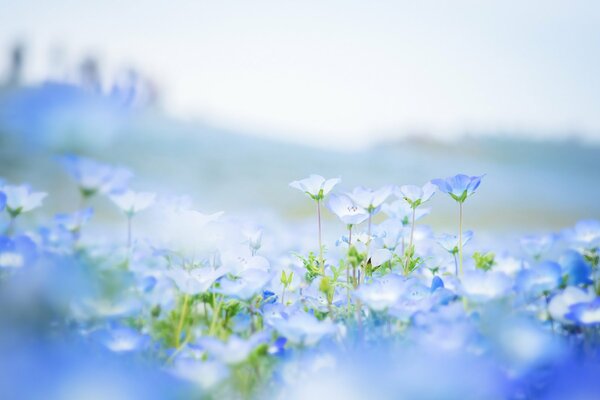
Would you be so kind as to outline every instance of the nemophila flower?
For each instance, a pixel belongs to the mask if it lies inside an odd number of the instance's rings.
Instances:
[[[391,218],[401,221],[402,225],[406,226],[410,225],[412,217],[414,211],[415,221],[419,220],[431,212],[431,208],[422,207],[418,207],[414,209],[403,199],[401,200],[396,200],[390,203],[386,203],[382,204],[381,211]]]
[[[72,233],[78,233],[85,224],[90,220],[94,213],[92,208],[87,208],[71,213],[65,213],[57,214],[54,219],[57,225]]]
[[[33,192],[29,185],[4,185],[1,189],[6,198],[6,202],[5,207],[11,218],[15,218],[22,213],[30,211],[41,206],[43,200],[48,194],[44,192]]]
[[[342,194],[332,194],[330,197],[327,205],[331,212],[337,215],[340,220],[347,225],[356,225],[361,223],[368,219],[368,212],[362,207],[356,204],[348,195]]]
[[[373,234],[374,247],[384,248],[395,251],[398,246],[404,242],[404,227],[398,220],[392,219],[388,219],[374,227]]]
[[[340,182],[339,178],[326,179],[319,175],[313,174],[307,178],[291,182],[290,187],[297,189],[305,193],[314,200],[318,201],[323,200],[332,189]]]
[[[600,296],[591,301],[582,303],[578,303],[570,306],[570,311],[566,314],[566,318],[571,320],[579,324],[589,326],[600,326]]]
[[[356,187],[349,195],[356,204],[366,210],[371,215],[376,214],[380,209],[382,205],[392,193],[393,187],[388,185],[375,190],[361,186]]]
[[[581,254],[573,250],[568,250],[561,256],[559,261],[563,271],[563,275],[566,275],[568,285],[585,285],[593,283],[591,278],[592,274],[592,269]]]
[[[448,252],[452,255],[455,263],[455,274],[458,275],[459,269],[457,257],[460,248],[464,247],[473,237],[473,231],[465,231],[461,236],[457,235],[447,234],[443,234],[439,235],[436,239],[437,243],[441,246]]]
[[[474,270],[466,273],[461,277],[461,284],[463,292],[469,299],[476,301],[486,301],[505,296],[513,289],[513,281],[506,275],[500,272],[490,271]]]
[[[259,345],[267,342],[268,336],[265,332],[260,332],[246,339],[243,339],[235,335],[230,335],[226,342],[210,337],[202,337],[196,342],[199,346],[217,359],[225,364],[234,365],[238,364],[246,360],[254,349]]]
[[[6,201],[7,199],[5,193],[0,190],[0,211],[3,211],[6,205]]]
[[[249,232],[244,233],[245,238],[245,242],[249,244],[248,245],[252,253],[252,255],[255,255],[257,251],[261,248],[262,243],[263,231],[260,229]]]
[[[263,289],[271,279],[272,277],[271,273],[260,269],[248,269],[243,271],[234,279],[224,279],[220,281],[220,288],[215,290],[222,294],[243,300],[248,300]]]
[[[484,175],[478,176],[468,176],[463,174],[459,174],[454,176],[442,179],[434,179],[430,182],[437,186],[439,190],[451,196],[455,200],[460,203],[462,203],[470,196],[475,193],[475,192],[479,186]]]
[[[520,239],[520,244],[525,253],[535,260],[539,260],[544,254],[548,253],[556,241],[556,236],[553,234],[543,234],[541,235],[529,235],[525,236]]]
[[[133,216],[151,206],[154,202],[156,197],[155,193],[143,192],[135,192],[130,190],[126,190],[121,192],[115,192],[110,194],[110,198],[125,214],[127,218],[127,247],[130,248],[132,239],[131,232],[132,220]]]
[[[402,295],[403,291],[403,286],[402,279],[394,275],[388,275],[383,279],[361,285],[358,290],[354,291],[354,296],[361,300],[370,308],[375,311],[383,311],[397,303]]]
[[[302,311],[297,311],[293,314],[284,316],[284,318],[273,320],[273,328],[276,330],[290,342],[295,344],[299,344],[307,346],[311,346],[320,341],[323,337],[335,334],[336,328],[334,324],[327,320],[320,321],[312,315]]]
[[[313,174],[302,180],[294,181],[289,184],[292,187],[304,192],[317,203],[318,238],[319,252],[319,258],[321,270],[324,270],[325,266],[323,255],[321,220],[321,201],[323,201],[325,197],[333,188],[336,185],[340,182],[340,178],[334,178],[327,180],[321,176]]]
[[[454,176],[443,179],[435,179],[431,181],[434,184],[443,192],[448,194],[459,203],[459,241],[458,252],[459,266],[458,271],[462,276],[463,265],[462,242],[462,230],[463,208],[463,204],[468,197],[475,193],[481,182],[482,176],[470,176],[459,174]]]
[[[64,157],[62,161],[68,173],[74,178],[78,185],[81,193],[84,198],[88,198],[98,193],[106,194],[111,192],[124,190],[127,186],[129,181],[133,176],[133,173],[128,169],[120,167],[114,167],[110,165],[101,163],[88,158],[71,155]]]
[[[156,197],[156,193],[144,192],[135,192],[131,190],[124,191],[110,193],[110,198],[128,217],[132,217],[139,212],[151,206],[154,202]]]
[[[415,209],[421,205],[426,202],[434,195],[436,190],[436,186],[430,182],[428,182],[422,187],[414,185],[405,185],[401,186],[394,191],[396,196],[401,199],[404,199],[412,209]]]
[[[141,350],[150,344],[151,340],[150,336],[142,334],[136,330],[123,326],[117,326],[98,331],[93,334],[94,338],[110,350],[117,353],[121,353],[137,351]]]
[[[568,286],[565,289],[553,296],[548,305],[548,311],[553,320],[559,321],[564,324],[571,324],[575,321],[570,320],[567,315],[570,311],[570,307],[576,304],[589,302],[594,299],[594,294],[578,287]]]
[[[517,274],[516,281],[516,285],[519,292],[527,296],[534,298],[550,292],[559,287],[562,280],[562,274],[560,265],[558,263],[550,261],[545,261],[545,262],[527,269],[522,270]]]
[[[2,236],[0,236],[0,269],[4,268],[9,269],[17,269],[25,267],[31,264],[35,259],[37,255],[37,246],[27,235],[20,235],[13,238]]]
[[[217,361],[203,360],[183,355],[176,358],[174,362],[171,371],[174,375],[182,379],[193,382],[205,390],[210,390],[226,379],[229,375],[229,369],[222,363]]]
[[[181,292],[190,295],[195,295],[207,292],[216,280],[225,274],[226,272],[220,269],[200,268],[196,268],[188,270],[181,268],[175,268],[166,272],[165,275],[170,278]]]
[[[399,300],[390,307],[388,313],[403,321],[408,321],[418,312],[425,312],[430,310],[435,303],[432,298],[430,288],[418,280],[416,279],[408,279],[402,283],[401,295]]]
[[[571,240],[575,242],[588,248],[592,248],[600,245],[600,221],[594,220],[584,220],[578,222],[572,230],[571,233]]]
[[[408,269],[412,258],[414,254],[413,239],[414,241],[414,232],[416,217],[416,209],[422,204],[429,200],[435,194],[435,186],[430,181],[422,187],[411,185],[404,185],[396,189],[396,196],[403,199],[408,203],[412,210],[410,223],[411,227],[409,245],[406,254],[406,268]]]

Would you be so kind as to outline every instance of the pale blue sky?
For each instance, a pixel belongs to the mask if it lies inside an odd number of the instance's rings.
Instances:
[[[49,49],[60,44],[72,60],[89,53],[98,54],[110,71],[132,63],[157,78],[164,88],[167,109],[178,116],[203,118],[222,126],[314,144],[343,144],[346,148],[408,132],[427,132],[445,138],[464,132],[505,130],[555,136],[564,131],[580,131],[592,139],[600,140],[600,3],[593,1],[355,1],[155,1],[73,1],[0,0],[0,45],[6,46],[18,37],[29,41],[32,65],[27,74],[32,81],[46,73]]]

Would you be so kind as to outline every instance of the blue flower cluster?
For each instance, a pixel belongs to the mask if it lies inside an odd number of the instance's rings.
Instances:
[[[420,399],[595,398],[600,392],[600,271],[600,222],[588,219],[558,233],[524,236],[512,251],[478,242],[472,230],[463,230],[463,207],[480,186],[482,176],[459,175],[416,185],[388,185],[375,190],[361,186],[345,193],[331,193],[342,181],[315,175],[290,183],[316,205],[316,225],[292,228],[278,219],[258,220],[197,211],[190,199],[132,190],[133,174],[127,169],[71,155],[60,160],[74,181],[73,193],[80,199],[81,208],[43,220],[40,208],[47,195],[28,186],[0,183],[1,230],[0,248],[0,398],[78,399],[83,398],[139,399],[222,398],[415,398]],[[456,232],[437,232],[420,222],[432,211],[425,206],[438,190],[457,204]],[[323,206],[339,218],[344,235],[325,245]],[[121,220],[104,220],[94,216],[110,203],[97,200],[105,196],[121,214]],[[38,225],[27,215],[39,212]]]

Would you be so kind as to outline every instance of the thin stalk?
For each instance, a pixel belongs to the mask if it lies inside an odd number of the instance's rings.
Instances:
[[[454,260],[455,268],[455,275],[458,275],[458,263],[457,256],[456,252],[453,252],[452,255]]]
[[[318,235],[319,255],[319,259],[322,272],[324,273],[324,261],[323,256],[322,239],[321,218],[321,209],[320,200],[317,200],[317,205],[318,227]]]
[[[350,304],[351,300],[350,293],[350,267],[348,263],[346,263],[346,272],[347,294],[347,306],[348,314],[350,314]],[[349,249],[350,249],[352,242],[352,225],[350,224],[348,225],[349,235],[349,241],[348,239]]]
[[[461,201],[459,204],[459,275],[462,276],[463,272],[463,253],[462,246],[463,248],[462,235],[462,230],[463,208],[463,204]]]
[[[218,318],[220,313],[221,303],[222,303],[220,298],[219,300],[217,300],[216,304],[213,309],[213,317],[209,329],[208,336],[212,335],[216,327]],[[215,299],[217,299],[217,295],[215,295]]]
[[[181,312],[179,321],[177,326],[175,342],[175,347],[178,348],[180,343],[180,338],[185,318],[187,315],[189,299],[190,296],[187,294],[185,294],[183,302],[182,310]]]
[[[285,300],[286,285],[283,285],[283,287],[281,299],[282,305],[286,306],[285,305],[285,303],[284,298]]]
[[[414,232],[415,220],[416,208],[413,207],[412,211],[411,228],[409,243],[408,252],[412,252],[413,244]],[[410,258],[406,257],[406,270],[407,272],[409,268]]]

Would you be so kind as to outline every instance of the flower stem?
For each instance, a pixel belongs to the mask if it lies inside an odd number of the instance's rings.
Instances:
[[[188,294],[185,294],[183,301],[183,304],[180,316],[179,322],[177,326],[175,341],[175,347],[178,348],[180,343],[180,339],[181,333],[188,308],[189,296]]]
[[[322,240],[321,219],[321,205],[320,200],[317,200],[317,206],[318,228],[318,235],[319,255],[319,259],[322,272],[323,274],[324,272],[324,262],[323,255]]]
[[[213,334],[216,327],[218,318],[220,313],[221,303],[221,299],[217,300],[216,294],[215,297],[216,305],[214,305],[212,319],[208,334],[209,336]]]
[[[463,253],[462,246],[463,248],[462,234],[462,230],[463,208],[463,204],[461,201],[459,204],[459,275],[462,276],[463,272]]]
[[[406,271],[408,271],[413,251],[412,252],[413,244],[414,232],[415,220],[416,208],[413,208],[412,213],[411,225],[410,240],[409,238],[408,254],[410,254],[410,257],[406,256]]]

